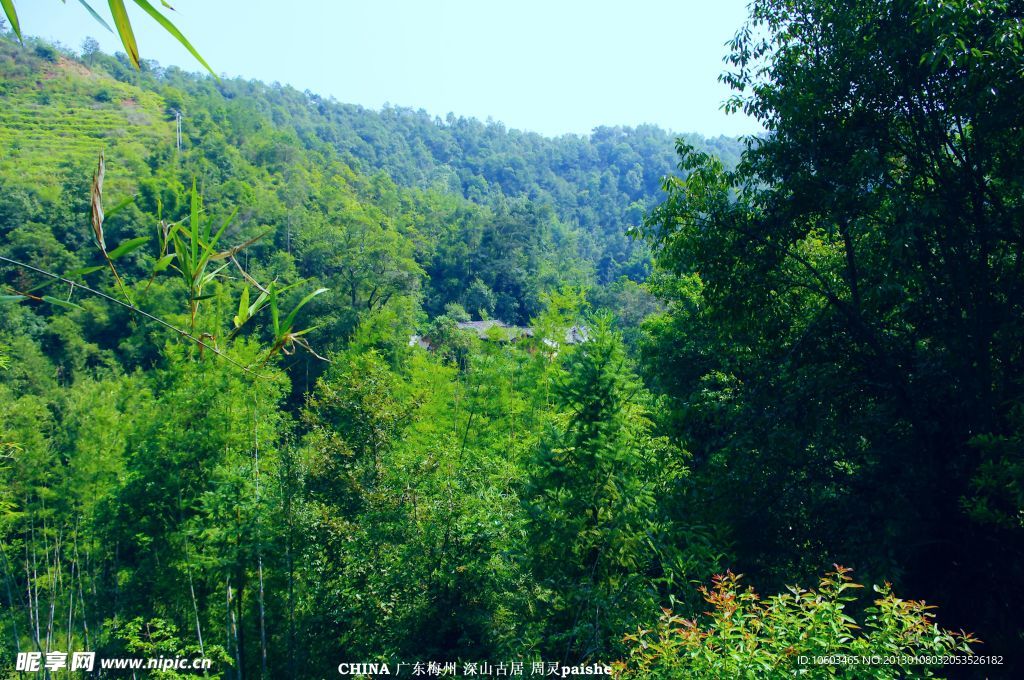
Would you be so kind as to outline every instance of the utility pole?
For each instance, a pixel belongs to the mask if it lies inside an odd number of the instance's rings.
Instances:
[[[178,154],[180,155],[182,143],[182,129],[181,122],[182,116],[180,111],[176,109],[172,109],[175,116],[176,126],[176,145]]]

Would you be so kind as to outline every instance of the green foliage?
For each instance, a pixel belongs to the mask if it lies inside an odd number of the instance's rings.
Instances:
[[[465,307],[472,311],[475,316],[480,319],[488,319],[493,315],[497,299],[494,293],[481,279],[477,278],[471,284],[464,297]]]
[[[304,441],[309,531],[307,586],[304,638],[317,665],[346,651],[370,657],[505,654],[520,653],[533,638],[530,618],[522,615],[533,607],[533,584],[524,566],[523,517],[517,490],[522,478],[521,458],[534,441],[536,424],[524,401],[531,379],[525,368],[529,358],[503,352],[469,355],[464,372],[425,353],[412,353],[399,373],[376,353],[351,351],[333,357],[332,367],[320,379],[304,413],[308,433]]]
[[[535,340],[540,350],[553,355],[563,343],[570,328],[584,323],[584,315],[588,308],[585,289],[566,286],[541,295],[543,311],[531,320]]]
[[[182,641],[180,633],[172,623],[159,618],[147,619],[137,617],[128,621],[114,620],[105,622],[105,646],[111,650],[111,655],[140,657],[145,659],[174,658],[193,660],[203,658],[209,659],[212,668],[224,667],[232,662],[221,646],[201,647],[195,644],[189,644]],[[195,672],[182,673],[167,669],[153,671],[150,677],[172,680],[184,680],[195,677]]]
[[[450,659],[626,660],[622,671],[643,677],[769,677],[789,670],[825,674],[828,669],[793,665],[798,653],[945,652],[974,642],[939,629],[924,605],[895,599],[887,588],[862,612],[845,571],[763,602],[726,575],[701,597],[688,585],[737,564],[769,588],[804,579],[834,561],[857,564],[870,578],[943,604],[943,617],[1009,649],[1019,627],[1006,603],[1020,603],[1021,439],[1019,169],[1018,45],[1010,9],[1000,3],[759,2],[734,44],[727,79],[766,128],[737,163],[735,144],[689,136],[678,142],[681,175],[661,181],[674,161],[669,134],[647,125],[551,139],[468,120],[389,108],[375,113],[276,85],[204,78],[83,48],[82,61],[44,43],[0,44],[0,178],[0,364],[0,615],[5,649],[94,647],[111,655],[204,654],[218,662],[214,675],[326,678],[340,659],[403,661]],[[458,328],[474,316],[493,322],[478,334]],[[928,671],[874,667],[880,678]],[[671,605],[658,626],[626,638]],[[108,163],[87,182],[100,147]]]
[[[41,43],[35,47],[35,54],[46,61],[57,63],[59,55],[57,51],[51,46]]]
[[[698,618],[686,619],[666,609],[652,630],[643,629],[626,637],[631,649],[626,660],[616,665],[617,677],[668,680],[798,676],[812,678],[871,678],[936,677],[943,664],[928,660],[972,653],[971,645],[979,642],[968,635],[940,629],[931,610],[924,603],[896,598],[888,584],[874,588],[879,597],[864,611],[860,626],[851,614],[860,585],[853,581],[848,569],[840,567],[821,578],[817,591],[791,586],[786,593],[762,600],[751,588],[740,585],[738,576],[730,572],[715,578],[711,587],[700,587],[710,610]],[[908,657],[924,657],[920,662]],[[815,661],[826,656],[826,662]]]
[[[774,588],[832,562],[855,563],[874,580],[892,574],[899,588],[941,603],[959,625],[978,632],[995,650],[1019,647],[1019,621],[1009,613],[1024,601],[1020,588],[989,590],[977,586],[996,570],[1016,584],[1024,557],[1024,535],[1020,531],[1019,454],[1024,276],[1019,265],[1023,230],[1011,227],[1021,200],[1021,167],[1013,150],[1023,141],[1021,53],[1016,8],[1009,3],[758,1],[751,5],[751,19],[732,42],[725,81],[736,90],[730,105],[758,118],[768,133],[750,144],[736,170],[681,142],[681,175],[665,181],[667,199],[644,223],[661,271],[652,283],[668,309],[650,321],[644,349],[649,378],[668,396],[668,428],[694,456],[697,491],[686,494],[688,506],[703,522],[723,526],[735,540],[737,558],[758,581]]]
[[[278,281],[282,285],[314,276],[313,287],[328,287],[347,302],[349,310],[335,304],[308,339],[314,347],[329,347],[332,338],[348,339],[363,317],[396,296],[421,296],[428,315],[441,315],[446,304],[483,296],[466,307],[509,323],[524,324],[541,310],[540,294],[563,284],[592,284],[595,272],[627,267],[630,276],[644,276],[648,254],[622,235],[622,218],[612,216],[637,200],[608,195],[603,212],[585,218],[578,209],[580,185],[606,152],[611,158],[619,133],[604,132],[591,141],[567,140],[556,164],[508,195],[495,183],[476,204],[437,190],[434,183],[407,171],[414,161],[403,156],[410,135],[457,135],[459,145],[489,153],[478,137],[494,135],[508,154],[519,133],[459,123],[457,133],[431,121],[353,110],[332,103],[319,110],[301,93],[232,80],[217,86],[174,69],[126,70],[123,63],[92,50],[85,59],[89,70],[69,56],[50,66],[17,47],[0,45],[5,90],[11,104],[0,117],[0,140],[11,152],[0,155],[0,171],[19,187],[53,201],[70,190],[103,146],[108,162],[108,194],[125,196],[138,193],[137,202],[124,218],[179,219],[188,200],[187,186],[197,178],[209,205],[236,205],[242,210],[226,234],[241,232],[240,241],[264,235],[249,251],[258,256],[274,253],[294,258],[293,278]],[[654,140],[670,138],[652,128],[628,142],[644,149],[627,164],[631,171],[649,159],[652,166],[644,170],[648,205],[655,201],[659,177],[669,170],[671,154]],[[397,156],[366,154],[365,141],[349,145],[372,127],[392,140]],[[45,68],[57,76],[40,81],[51,106],[39,106],[36,72]],[[183,141],[177,148],[173,112],[182,113]],[[465,172],[488,172],[492,164],[471,160]],[[47,224],[62,234],[77,232],[71,225],[54,223],[47,214]],[[126,225],[129,239],[152,234]],[[381,174],[371,177],[354,173],[350,165]],[[530,150],[536,163],[554,163]],[[331,135],[347,127],[345,142]],[[635,224],[641,211],[631,210],[629,220]]]
[[[656,561],[651,536],[659,531],[656,521],[656,461],[674,455],[666,441],[653,436],[640,385],[630,371],[620,338],[612,331],[610,319],[604,315],[590,320],[590,339],[568,352],[554,381],[553,400],[558,412],[531,465],[526,500],[530,519],[531,549],[535,575],[543,591],[541,612],[545,622],[544,655],[557,656],[567,663],[606,658],[638,612],[654,608],[654,593],[644,576]]]
[[[981,454],[981,461],[970,481],[970,490],[961,501],[965,510],[976,522],[997,526],[1014,531],[1024,528],[1024,404],[1017,403],[1008,417],[1012,428],[1007,434],[981,434],[971,439],[969,445]]]
[[[136,69],[140,69],[140,57],[132,26],[125,7],[123,0],[109,0],[109,7],[114,25],[131,62]],[[133,0],[138,7],[148,14],[181,44],[216,78],[216,74],[192,46],[185,36],[181,33],[168,18],[146,0]],[[19,20],[12,0],[1,0],[0,6],[20,42],[23,38]],[[98,23],[109,31],[111,28],[86,0],[78,0],[81,4]],[[56,60],[52,48],[46,57],[52,61]],[[173,9],[165,0],[161,3],[169,9]],[[49,58],[50,53],[55,58]]]
[[[62,178],[72,175],[85,176],[93,169],[96,157],[102,149],[112,161],[107,185],[119,193],[151,170],[143,161],[151,149],[173,138],[173,128],[163,117],[163,104],[156,94],[132,88],[104,74],[84,76],[79,65],[62,55],[56,62],[42,59],[5,41],[0,41],[0,70],[3,74],[4,107],[0,114],[0,172],[16,186],[38,191],[42,188],[59,191]],[[48,105],[38,101],[41,93],[49,99]],[[32,73],[48,74],[37,82]]]

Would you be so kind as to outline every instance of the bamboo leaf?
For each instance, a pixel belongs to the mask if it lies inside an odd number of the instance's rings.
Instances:
[[[47,295],[40,298],[43,300],[51,304],[72,309],[83,309],[81,306],[66,300],[59,299],[52,296]]]
[[[113,34],[113,29],[107,23],[85,0],[79,0],[80,4],[88,11],[93,18],[105,28]]]
[[[278,294],[283,293],[291,289],[306,283],[311,279],[304,279],[292,283],[286,286],[278,288]]]
[[[280,327],[279,320],[279,312],[277,302],[277,292],[273,282],[269,289],[269,302],[271,309],[272,320],[275,339],[281,334],[279,332]]]
[[[174,222],[167,231],[167,235],[164,239],[164,243],[169,242],[177,232],[182,230],[181,222]]]
[[[256,236],[239,245],[233,247],[226,251],[218,253],[210,257],[211,260],[221,260],[232,256],[266,236],[270,232],[265,232]]]
[[[154,266],[153,272],[157,273],[165,270],[175,258],[175,254],[174,253],[162,257],[158,260]]]
[[[73,278],[83,276],[104,269],[105,267],[101,265],[97,266],[93,266],[75,269],[64,274],[65,278]]]
[[[319,295],[328,291],[328,288],[320,288],[315,290],[303,298],[293,310],[289,314],[286,318],[284,324],[286,331],[290,329],[295,319],[297,314],[303,306]]]
[[[191,251],[193,263],[197,262],[198,251],[200,211],[201,210],[200,199],[196,185],[196,180],[193,179],[190,204]]]
[[[108,254],[109,260],[114,260],[137,249],[148,242],[149,237],[144,236],[142,237],[138,237],[122,243],[116,248]]]
[[[126,50],[129,58],[136,69],[140,69],[140,65],[138,48],[126,9],[123,0],[108,0],[109,5],[117,31]]]
[[[249,304],[250,290],[247,284],[243,289],[240,298],[238,310],[238,314],[234,318],[235,327],[239,327],[242,325],[248,320]]]
[[[173,240],[175,248],[175,252],[178,262],[178,266],[182,273],[187,285],[192,286],[193,271],[192,262],[185,244],[179,236],[175,233]]]
[[[228,266],[224,265],[211,272],[204,272],[196,278],[196,285],[197,291],[208,284],[213,282],[219,273]],[[203,267],[205,267],[205,261],[204,259]]]
[[[22,41],[22,36],[18,17],[12,0],[0,0],[0,5],[3,9],[6,16],[19,41]]]
[[[21,295],[11,295],[5,294],[0,296],[0,303],[4,303],[19,302],[22,300],[27,299],[27,296]]]
[[[239,209],[236,207],[232,212],[225,220],[220,228],[207,247],[208,250],[212,252],[226,229],[230,224],[238,213]]]
[[[109,218],[122,210],[135,201],[135,197],[134,195],[124,199],[117,204],[112,208],[105,212],[105,219]]]
[[[262,310],[266,303],[269,293],[267,292],[261,292],[255,301],[249,306],[248,317],[254,316],[257,312]]]
[[[186,38],[171,22],[146,0],[134,0],[135,3],[146,12],[164,28],[169,33],[174,37],[213,75],[215,79],[218,79],[217,75]]]
[[[34,293],[37,291],[42,290],[51,286],[57,283],[59,281],[56,279],[50,279],[34,286],[30,288],[25,292],[30,293]]]
[[[296,338],[304,335],[317,329],[321,327],[319,323],[318,325],[312,326],[303,330],[291,333],[291,336]]]

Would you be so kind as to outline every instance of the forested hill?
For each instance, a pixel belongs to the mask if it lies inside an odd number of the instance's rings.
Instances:
[[[478,203],[499,195],[523,197],[553,205],[561,218],[599,236],[608,259],[599,273],[605,281],[612,279],[616,264],[627,260],[629,249],[622,237],[655,204],[663,199],[661,179],[674,171],[678,162],[673,141],[680,136],[691,144],[719,156],[728,167],[736,163],[743,146],[734,138],[705,138],[695,134],[676,135],[651,124],[633,127],[598,127],[588,136],[568,135],[552,138],[450,114],[443,120],[420,110],[389,107],[377,112],[285,88],[273,89],[261,83],[229,83],[267,101],[285,100],[291,123],[304,139],[314,136],[331,144],[362,169],[384,169],[396,181],[405,185],[450,190]]]
[[[1024,36],[1015,3],[755,0],[725,59],[731,102],[769,132],[735,158],[740,145],[692,137],[674,161],[672,135],[654,128],[608,129],[552,139],[469,120],[390,108],[377,113],[280,86],[200,76],[102,54],[87,40],[80,56],[31,39],[0,38],[0,679],[16,655],[94,649],[100,658],[205,656],[222,678],[325,678],[349,662],[425,663],[458,662],[465,676],[508,661],[568,675],[643,680],[803,677],[1024,677],[1024,163]]]
[[[32,50],[16,52],[9,44],[0,48],[5,95],[17,102],[5,115],[3,134],[14,140],[19,134],[18,125],[40,112],[49,131],[54,123],[74,112],[77,126],[84,119],[88,128],[99,112],[122,114],[130,124],[105,128],[98,140],[115,147],[128,140],[148,148],[147,162],[154,167],[167,158],[174,141],[174,113],[180,111],[184,148],[200,148],[212,159],[221,145],[239,151],[239,161],[279,174],[304,161],[309,151],[334,157],[366,176],[382,171],[400,186],[459,196],[477,204],[492,206],[506,199],[525,199],[538,208],[550,208],[565,227],[578,232],[577,254],[592,266],[597,283],[608,283],[623,275],[640,281],[648,271],[648,257],[626,234],[661,197],[661,180],[676,169],[675,134],[652,125],[596,128],[589,136],[569,135],[553,138],[449,114],[443,121],[420,110],[389,107],[375,111],[283,85],[238,79],[214,79],[146,61],[140,73],[129,65],[125,56],[111,57],[86,46],[81,56],[37,42]],[[743,145],[735,139],[686,134],[687,142],[720,156],[728,167],[737,161]],[[88,130],[59,130],[60,144],[74,150],[96,149],[100,144],[86,144],[80,135]],[[51,135],[25,139],[43,150],[56,140]],[[163,131],[163,145],[146,137],[156,129]],[[38,162],[57,164],[55,155],[37,154]],[[30,166],[49,175],[55,167]],[[38,135],[40,122],[32,122],[31,132]]]
[[[140,71],[91,49],[81,59],[42,42],[0,40],[0,572],[0,668],[21,649],[95,649],[102,656],[208,656],[227,677],[327,678],[343,659],[615,661],[624,655],[623,635],[659,614],[660,592],[718,569],[717,548],[686,556],[672,546],[711,542],[709,531],[684,527],[673,510],[685,471],[684,452],[654,428],[654,396],[643,390],[609,315],[585,317],[587,305],[614,310],[637,344],[639,322],[659,305],[642,284],[651,256],[625,234],[658,199],[658,182],[673,166],[673,138],[654,128],[597,131],[593,136],[547,139],[465,119],[438,123],[419,113],[390,109],[379,113],[327,102],[290,88],[201,77],[148,65]],[[514,343],[457,330],[470,315],[535,326],[535,337]],[[583,322],[593,340],[571,347],[545,344]],[[23,555],[43,563],[37,575],[8,566]],[[578,447],[593,451],[565,464],[560,452]],[[428,335],[432,351],[409,345],[412,334]],[[596,488],[608,489],[597,514],[589,514]]]
[[[652,125],[632,127],[597,127],[590,136],[568,135],[552,138],[450,113],[443,120],[416,109],[389,107],[376,111],[284,86],[234,79],[215,84],[211,79],[189,76],[176,69],[153,69],[140,76],[123,63],[106,58],[103,64],[116,77],[128,80],[138,79],[176,102],[177,88],[189,94],[200,108],[208,107],[214,90],[237,106],[263,114],[284,137],[273,142],[287,145],[292,132],[310,149],[325,143],[338,151],[347,162],[362,172],[384,171],[399,185],[451,192],[482,204],[503,196],[524,198],[553,206],[559,218],[593,235],[604,262],[598,273],[604,282],[614,279],[632,257],[632,248],[624,236],[627,228],[636,225],[649,208],[662,200],[661,180],[674,171],[678,162],[674,149],[675,134]],[[721,137],[708,139],[696,134],[681,135],[691,144],[721,157],[727,166],[736,164],[743,145],[736,139]],[[626,273],[636,278],[642,274],[635,264]],[[182,101],[182,108],[188,116],[188,101]]]

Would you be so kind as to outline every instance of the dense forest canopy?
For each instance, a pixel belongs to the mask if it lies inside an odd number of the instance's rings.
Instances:
[[[0,41],[0,666],[19,655],[95,650],[101,658],[177,656],[213,659],[213,678],[333,677],[342,662],[454,665],[459,675],[510,662],[637,678],[808,677],[1014,677],[1023,666],[1024,462],[1022,206],[1022,8],[1012,2],[757,0],[729,48],[724,79],[736,93],[726,106],[753,115],[767,132],[745,141],[670,133],[648,124],[549,138],[487,122],[388,106],[377,112],[278,84],[205,76],[101,51],[88,39],[77,53],[33,38]],[[869,667],[819,659],[892,658]]]

